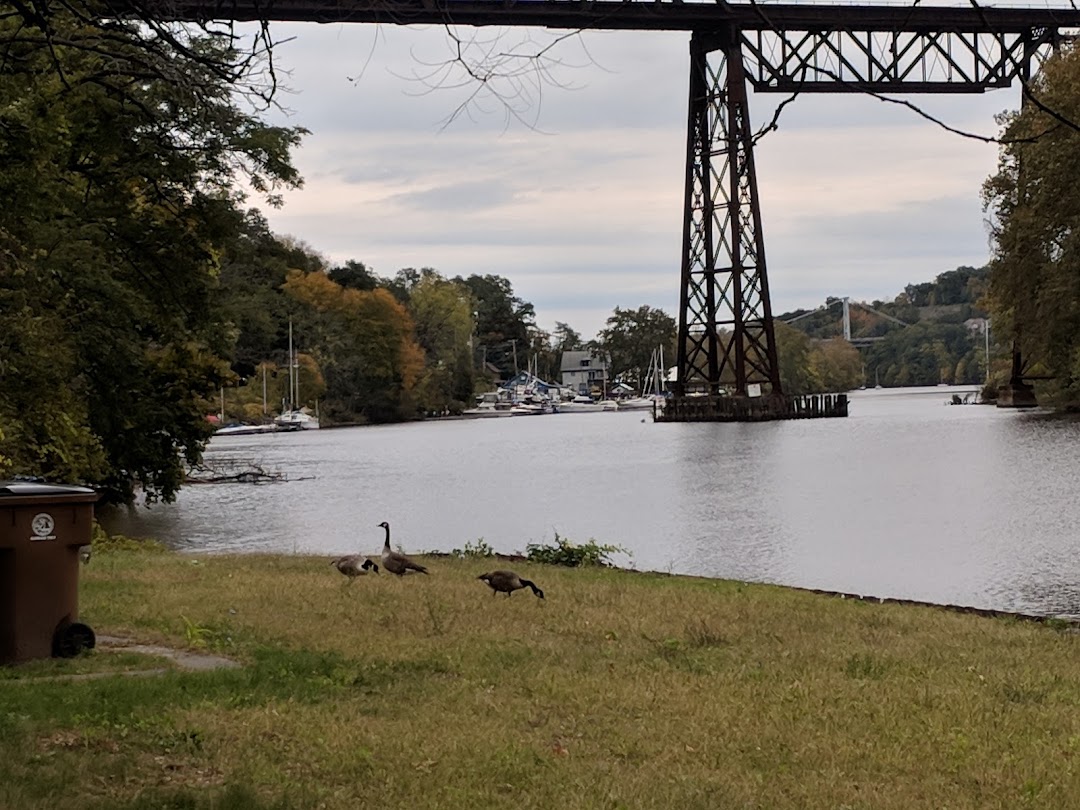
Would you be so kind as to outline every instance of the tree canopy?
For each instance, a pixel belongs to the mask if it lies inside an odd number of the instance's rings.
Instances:
[[[674,349],[677,338],[677,324],[674,318],[660,309],[645,305],[634,310],[616,307],[598,337],[599,349],[608,355],[612,377],[621,379],[639,388],[643,383],[650,367],[650,359],[659,346],[663,346],[666,360],[675,358]]]
[[[1050,58],[1032,81],[1032,91],[1041,103],[1026,105],[1021,111],[1000,116],[1006,142],[1000,149],[998,171],[983,184],[984,203],[993,215],[991,225],[994,249],[990,299],[995,325],[1020,339],[1021,351],[1032,363],[1026,371],[1054,377],[1048,387],[1051,396],[1070,402],[1080,401],[1080,132],[1074,122],[1080,121],[1080,49],[1071,44]]]
[[[241,228],[239,179],[264,193],[301,182],[288,157],[304,131],[267,126],[234,98],[253,76],[229,39],[188,29],[174,42],[134,21],[111,23],[105,35],[83,7],[67,6],[52,13],[47,25],[17,12],[0,18],[0,200],[0,375],[0,422],[6,426],[0,449],[9,470],[96,484],[113,500],[128,500],[139,487],[149,499],[173,497],[183,478],[183,461],[197,458],[207,435],[204,402],[227,372],[220,360],[227,341],[212,304],[223,238]]]

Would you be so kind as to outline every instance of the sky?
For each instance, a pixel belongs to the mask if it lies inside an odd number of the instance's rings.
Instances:
[[[293,157],[306,182],[302,190],[287,192],[280,210],[262,207],[274,232],[301,240],[334,263],[357,259],[384,277],[404,267],[433,267],[447,277],[494,273],[509,278],[518,297],[533,303],[542,329],[564,321],[588,339],[595,336],[615,308],[660,307],[677,319],[680,276],[689,34],[678,32],[587,32],[557,44],[549,83],[538,87],[531,78],[495,86],[504,98],[481,97],[463,106],[477,86],[438,72],[452,45],[443,28],[274,23],[275,57],[284,91],[270,120],[311,130]],[[990,255],[979,187],[996,168],[997,147],[948,133],[907,110],[865,96],[802,95],[784,109],[778,130],[763,137],[755,151],[773,313],[817,306],[828,296],[891,300],[909,283],[922,282],[962,265],[982,266]],[[996,135],[995,113],[1019,106],[1019,87],[980,95],[918,97],[913,100],[953,127]],[[749,100],[755,128],[767,122],[782,96],[758,93]],[[503,29],[499,47],[506,49],[524,37],[545,44],[553,35],[534,29]],[[520,118],[506,116],[507,103],[517,108]],[[510,97],[525,88],[528,98]]]

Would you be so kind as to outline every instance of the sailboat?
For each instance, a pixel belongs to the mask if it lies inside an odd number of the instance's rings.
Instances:
[[[292,322],[290,318],[289,325],[289,385],[288,408],[283,404],[283,412],[273,420],[279,430],[304,430],[317,429],[321,427],[317,414],[314,416],[297,406],[299,399],[299,388],[298,357],[294,348]]]
[[[650,368],[643,387],[642,396],[620,401],[618,405],[618,410],[653,409],[655,401],[663,399],[664,375],[663,346],[662,344],[652,352],[650,360]]]

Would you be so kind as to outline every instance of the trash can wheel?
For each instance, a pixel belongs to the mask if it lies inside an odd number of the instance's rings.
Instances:
[[[54,657],[69,658],[74,657],[85,650],[93,649],[97,640],[92,629],[84,623],[64,621],[57,629],[54,635],[52,652]]]

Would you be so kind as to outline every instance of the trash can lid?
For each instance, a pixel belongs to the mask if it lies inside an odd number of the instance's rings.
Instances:
[[[52,484],[35,481],[9,480],[0,480],[0,497],[9,496],[48,496],[94,494],[94,490],[86,487],[74,485]]]

